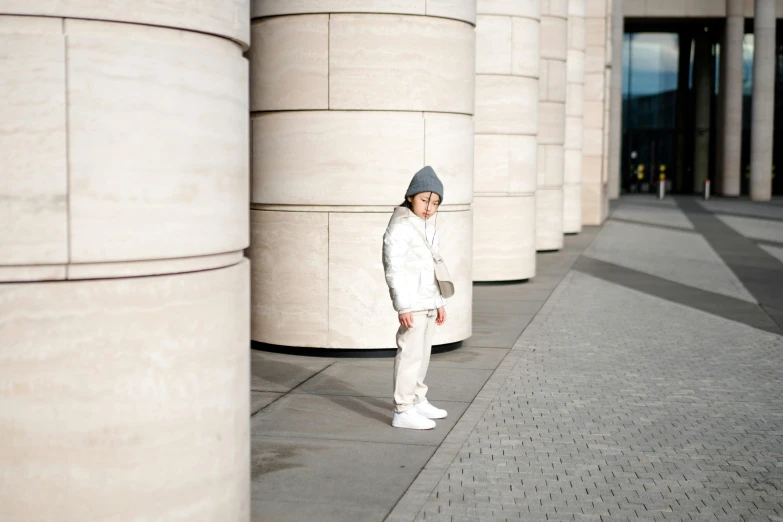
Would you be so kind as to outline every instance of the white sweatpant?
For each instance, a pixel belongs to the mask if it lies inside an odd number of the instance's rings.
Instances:
[[[401,325],[398,330],[396,338],[398,349],[395,359],[394,374],[394,394],[395,412],[400,413],[425,400],[428,387],[424,383],[430,359],[433,335],[435,331],[437,314],[436,309],[414,313],[413,327],[409,328]]]

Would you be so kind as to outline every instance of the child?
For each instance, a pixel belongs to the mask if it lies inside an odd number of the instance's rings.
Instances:
[[[383,245],[383,265],[394,308],[398,312],[400,325],[396,338],[398,348],[394,368],[394,400],[395,406],[392,426],[413,429],[431,429],[435,427],[434,419],[446,418],[447,412],[432,405],[426,399],[427,386],[423,382],[428,368],[435,325],[442,325],[446,319],[445,304],[435,277],[433,256],[425,241],[437,252],[439,243],[433,219],[443,199],[443,185],[432,168],[427,166],[415,174],[405,194],[405,201],[395,209],[384,236]]]

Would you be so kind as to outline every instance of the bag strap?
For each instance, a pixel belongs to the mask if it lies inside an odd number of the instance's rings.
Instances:
[[[427,239],[425,235],[409,220],[411,227],[413,227],[423,240],[425,244],[430,251],[433,258],[436,262],[442,261],[442,257],[436,252],[433,247]]]

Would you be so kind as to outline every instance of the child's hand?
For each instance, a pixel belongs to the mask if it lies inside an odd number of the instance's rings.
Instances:
[[[441,325],[445,323],[447,315],[445,309],[445,307],[441,307],[437,309],[437,313],[436,324],[440,326]]]
[[[400,313],[399,316],[399,321],[401,325],[406,327],[408,328],[412,328],[414,322],[413,317],[413,313],[409,312],[407,313]]]

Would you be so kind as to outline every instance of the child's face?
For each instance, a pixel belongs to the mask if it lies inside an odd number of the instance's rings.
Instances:
[[[440,202],[440,197],[438,194],[431,192],[423,192],[407,198],[412,205],[412,209],[415,215],[423,219],[427,219],[437,212]]]

